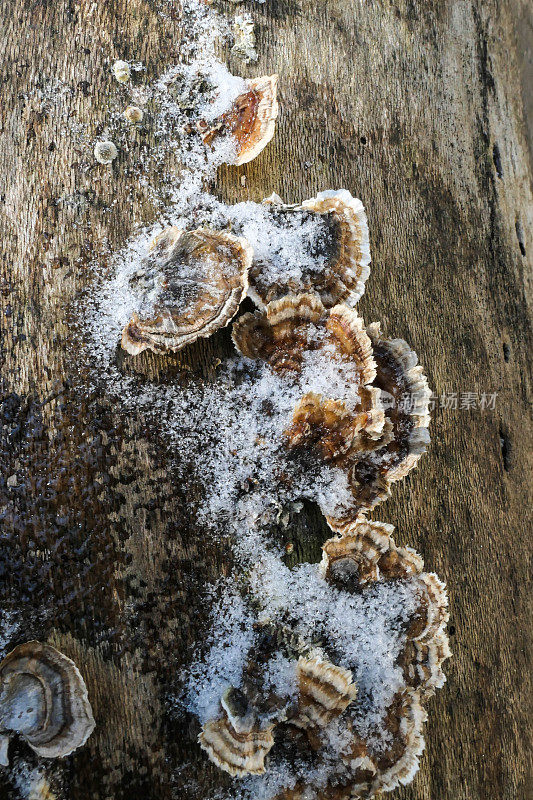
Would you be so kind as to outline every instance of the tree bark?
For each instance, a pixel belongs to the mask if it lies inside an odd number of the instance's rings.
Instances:
[[[528,590],[531,519],[530,320],[528,315],[533,245],[531,167],[524,120],[517,19],[531,25],[526,6],[494,0],[266,0],[265,4],[245,3],[257,26],[259,62],[248,68],[230,57],[232,72],[249,75],[279,73],[281,114],[273,143],[250,165],[220,169],[217,190],[224,201],[259,200],[274,191],[287,202],[301,201],[324,189],[345,187],[361,198],[368,212],[373,265],[360,310],[367,322],[381,320],[386,335],[404,337],[418,353],[436,398],[429,453],[373,517],[397,525],[397,540],[421,551],[427,567],[448,582],[451,605],[450,636],[454,658],[447,664],[448,684],[430,703],[426,750],[415,782],[395,795],[413,800],[526,800],[532,790],[528,764],[532,713],[530,596]],[[139,225],[165,214],[149,188],[164,189],[169,175],[150,159],[151,129],[123,135],[119,157],[111,169],[96,166],[91,150],[112,108],[122,109],[125,96],[109,71],[115,58],[143,62],[146,82],[157,76],[180,55],[180,15],[171,1],[7,0],[2,4],[0,294],[2,421],[0,496],[0,602],[4,651],[31,638],[50,642],[76,661],[86,681],[98,726],[86,746],[62,762],[39,761],[23,742],[11,745],[11,769],[0,769],[0,799],[28,797],[28,769],[38,768],[58,800],[208,798],[227,782],[197,748],[197,723],[172,707],[181,668],[187,665],[207,620],[201,588],[230,567],[226,546],[206,541],[178,482],[166,439],[147,424],[141,412],[125,414],[103,385],[86,387],[74,350],[72,301],[93,284],[93,258],[103,263]],[[211,381],[217,360],[232,352],[227,330],[175,357],[120,358],[122,369],[150,382],[180,380],[185,365]],[[310,507],[295,534],[297,559],[317,560],[326,532],[319,513]],[[495,407],[460,409],[466,392],[497,396]]]

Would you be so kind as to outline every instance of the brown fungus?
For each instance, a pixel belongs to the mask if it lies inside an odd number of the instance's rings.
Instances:
[[[377,404],[367,411],[351,412],[341,401],[328,399],[314,393],[307,393],[294,409],[292,426],[285,432],[288,447],[292,448],[313,446],[322,458],[328,462],[348,453],[359,446],[360,432],[367,434],[374,429],[380,430],[384,425],[383,411]]]
[[[417,464],[421,456],[426,450],[430,439],[428,427],[430,421],[429,406],[431,395],[427,380],[415,354],[403,339],[384,339],[380,333],[378,323],[367,327],[377,374],[371,385],[380,390],[385,410],[385,424],[380,438],[371,442],[367,452],[361,451],[343,464],[354,500],[353,508],[341,516],[328,520],[334,529],[353,522],[361,511],[370,509],[389,497],[392,484],[406,476]]]
[[[241,777],[248,775],[259,775],[265,773],[265,759],[274,744],[273,731],[274,725],[268,725],[264,728],[260,727],[256,715],[241,691],[230,687],[221,698],[222,716],[218,719],[210,720],[203,725],[199,738],[200,745],[212,762],[232,776]]]
[[[338,305],[327,311],[319,298],[312,294],[305,293],[296,295],[289,294],[267,305],[264,312],[246,313],[233,325],[233,341],[239,352],[248,357],[266,361],[274,372],[299,372],[304,358],[310,350],[324,352],[326,358],[335,362],[349,361],[357,371],[359,385],[365,386],[373,381],[377,372],[373,358],[371,341],[364,328],[364,323],[354,310],[344,305]]]
[[[330,662],[324,655],[315,650],[310,654],[299,658],[297,666],[298,688],[298,713],[290,721],[293,725],[303,728],[325,727],[336,717],[340,715],[357,697],[357,688],[353,681],[351,672]]]
[[[392,538],[393,526],[379,522],[369,521],[362,515],[357,521],[342,527],[341,534],[326,541],[323,547],[323,556],[320,568],[325,580],[346,591],[360,591],[361,587],[375,582],[406,580],[414,581],[417,600],[417,606],[406,631],[407,641],[399,660],[408,686],[420,690],[424,696],[431,694],[445,682],[441,664],[450,654],[445,629],[449,616],[445,584],[433,573],[423,572],[424,565],[421,556],[411,548],[397,546]]]
[[[284,443],[292,458],[298,458],[319,471],[324,463],[344,473],[347,487],[346,497],[337,515],[348,522],[357,518],[359,511],[367,506],[366,494],[374,495],[379,488],[381,498],[388,494],[388,480],[376,469],[369,479],[369,487],[361,482],[356,471],[360,463],[382,453],[393,440],[395,432],[393,421],[387,418],[381,397],[381,389],[378,385],[378,366],[373,353],[372,341],[365,329],[363,321],[353,309],[340,303],[327,311],[317,296],[312,294],[289,295],[268,304],[264,312],[243,315],[233,326],[233,340],[238,350],[245,356],[265,361],[273,371],[290,380],[298,381],[304,365],[327,375],[337,373],[349,380],[350,392],[357,392],[357,400],[348,407],[343,399],[328,396],[326,380],[324,393],[306,392],[294,407],[292,423],[285,432]]]
[[[140,272],[136,273],[131,282],[132,290],[138,292],[144,310],[137,312],[122,333],[122,348],[132,355],[136,355],[147,349],[157,353],[176,352],[198,339],[208,337],[216,330],[227,325],[236,313],[246,291],[251,260],[251,249],[245,240],[234,236],[205,229],[184,232],[176,228],[169,228],[156,238]]]
[[[276,194],[262,201],[277,226],[282,230],[288,225],[303,224],[311,217],[320,216],[324,228],[318,242],[308,241],[309,257],[324,260],[319,269],[304,269],[299,277],[290,276],[284,279],[282,274],[275,280],[269,266],[258,258],[254,260],[250,273],[249,297],[262,309],[270,302],[290,293],[310,292],[318,296],[327,309],[343,301],[350,305],[355,305],[364,293],[365,284],[370,272],[370,256],[368,224],[363,204],[346,190],[333,191],[327,190],[299,205],[285,205]]]
[[[309,293],[299,295],[288,295],[269,304],[264,312],[246,313],[236,321],[233,327],[232,337],[237,350],[248,358],[266,360],[275,372],[298,372],[304,356],[310,345],[313,328],[324,316],[324,307],[319,299]]]
[[[95,724],[84,681],[75,663],[50,645],[32,641],[19,646],[4,658],[0,665],[0,764],[8,765],[7,751],[9,739],[16,734],[20,735],[38,755],[50,758],[66,756],[85,743],[92,732]]]
[[[277,74],[247,80],[248,91],[238,96],[229,110],[210,126],[204,123],[199,123],[199,130],[205,144],[210,145],[219,137],[230,135],[236,142],[236,155],[233,164],[240,165],[250,162],[264,149],[274,136],[275,124],[279,111],[277,100]]]

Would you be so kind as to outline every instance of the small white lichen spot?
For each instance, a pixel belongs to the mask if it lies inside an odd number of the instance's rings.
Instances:
[[[144,116],[142,109],[136,106],[130,105],[125,109],[124,114],[126,118],[130,123],[135,124],[141,122]]]
[[[235,17],[233,28],[234,46],[233,44],[232,51],[235,55],[246,63],[253,61],[257,61],[258,57],[255,48],[256,40],[254,30],[254,24],[250,15],[242,14]]]
[[[102,142],[97,142],[94,148],[94,155],[97,161],[102,164],[109,164],[118,156],[118,150],[114,143],[110,141],[100,141]]]
[[[129,65],[126,61],[118,60],[113,64],[112,71],[117,81],[121,83],[125,83],[129,81],[131,76],[131,70]]]

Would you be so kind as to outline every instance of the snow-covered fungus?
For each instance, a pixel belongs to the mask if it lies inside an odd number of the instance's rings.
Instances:
[[[85,743],[92,732],[95,724],[84,681],[76,665],[67,657],[49,645],[33,641],[18,646],[0,662],[0,764],[8,765],[8,740],[15,735],[20,735],[38,755],[49,758],[66,756]]]
[[[118,82],[122,83],[126,83],[130,80],[131,74],[131,69],[129,63],[123,60],[118,60],[112,65],[112,70],[113,74]]]
[[[230,135],[235,141],[237,151],[233,164],[242,165],[252,160],[264,149],[274,136],[276,120],[279,112],[277,97],[277,74],[246,80],[248,90],[235,99],[230,109],[217,119],[213,125],[203,122],[199,123],[199,130],[205,144],[210,145],[217,138]]]
[[[298,228],[307,235],[306,252],[297,269],[291,269],[290,258],[285,257],[286,264],[277,264],[278,237],[274,236],[269,242],[269,248],[255,256],[250,275],[249,294],[260,308],[288,293],[312,292],[317,294],[327,309],[343,301],[350,305],[355,305],[362,295],[370,272],[370,254],[368,224],[363,204],[347,190],[320,192],[315,198],[304,201],[301,205],[286,205],[275,195],[263,201],[271,228],[279,230],[280,241],[289,234],[294,238],[298,238]]]
[[[306,293],[297,295],[289,294],[267,305],[265,311],[245,314],[233,326],[233,340],[239,352],[250,358],[257,358],[267,362],[275,372],[298,372],[308,351],[320,351],[334,364],[350,361],[357,373],[354,377],[362,387],[371,383],[377,373],[372,355],[371,340],[365,331],[363,322],[354,310],[344,305],[338,305],[327,311],[316,295]]]
[[[179,350],[198,339],[210,336],[214,331],[228,324],[235,314],[246,291],[252,255],[247,242],[230,234],[201,229],[187,232],[171,227],[156,238],[142,268],[131,278],[130,286],[139,295],[139,310],[124,329],[122,336],[122,347],[133,356],[147,349],[160,353]]]
[[[290,571],[263,548],[249,574],[246,595],[257,619],[253,641],[246,640],[240,676],[234,675],[240,689],[231,691],[232,705],[222,700],[218,717],[204,725],[202,737],[208,732],[209,746],[216,751],[213,761],[222,760],[219,740],[246,736],[246,755],[253,770],[275,776],[278,788],[269,795],[265,784],[249,784],[244,797],[307,798],[368,798],[410,781],[418,768],[418,760],[424,746],[423,730],[426,714],[423,704],[445,681],[442,664],[450,654],[445,628],[448,618],[446,588],[436,575],[425,572],[422,558],[411,548],[397,546],[392,538],[393,526],[360,518],[324,544],[321,565],[301,564]],[[237,774],[243,775],[243,758],[235,745],[231,758],[240,758]],[[268,735],[268,761],[263,759]]]
[[[333,515],[334,520],[354,521],[361,510],[370,507],[388,495],[389,485],[395,478],[397,464],[390,465],[389,453],[401,436],[407,437],[405,422],[395,427],[398,417],[397,409],[385,409],[382,400],[381,382],[386,390],[392,388],[390,380],[380,381],[378,374],[381,367],[374,357],[373,343],[356,311],[345,304],[338,304],[327,311],[316,295],[311,294],[289,295],[268,304],[264,312],[243,315],[233,326],[233,340],[240,352],[247,357],[264,360],[275,373],[298,382],[302,374],[314,370],[323,374],[324,391],[304,393],[294,407],[292,423],[285,431],[285,444],[293,456],[308,454],[317,464],[322,461],[335,468],[334,480],[341,471],[349,490],[343,509]],[[341,374],[355,396],[348,405],[348,388],[344,397],[333,397],[333,386]],[[416,375],[410,373],[406,391],[413,386],[414,377],[422,384],[425,380],[419,368],[415,368]],[[327,375],[332,377],[328,393]],[[403,414],[409,416],[408,408]]]
[[[327,540],[323,547],[323,556],[321,567],[324,576],[329,582],[344,588],[363,585],[371,581],[378,581],[380,577],[405,579],[421,572],[423,564],[421,557],[409,548],[398,548],[391,537],[394,527],[386,523],[376,522],[368,522],[363,516],[353,523],[343,528],[343,535]]]
[[[98,141],[94,147],[94,154],[95,158],[99,163],[107,165],[112,163],[118,156],[118,150],[115,144],[111,141]]]
[[[314,329],[324,315],[324,307],[319,299],[309,294],[293,295],[289,294],[279,300],[269,304],[264,312],[247,313],[238,319],[233,327],[232,338],[239,352],[249,358],[257,358],[268,362],[273,371],[281,373],[299,371],[306,352],[310,347]]]
[[[330,462],[346,454],[358,446],[358,436],[362,431],[368,436],[369,430],[376,428],[380,430],[384,423],[382,409],[377,405],[366,411],[355,412],[348,410],[342,401],[324,398],[310,391],[301,399],[295,409],[291,426],[286,432],[287,444],[290,449],[301,447],[314,446],[319,455],[326,461]],[[367,440],[363,438],[363,446]]]

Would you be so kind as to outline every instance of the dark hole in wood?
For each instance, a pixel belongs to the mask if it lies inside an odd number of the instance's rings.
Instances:
[[[502,458],[504,468],[505,472],[510,470],[511,443],[508,434],[504,430],[502,425],[500,425],[499,433]]]
[[[455,634],[456,630],[455,626],[454,625],[450,625],[452,626],[449,626],[448,631],[449,635],[452,636]]]
[[[494,143],[493,150],[493,160],[497,175],[501,180],[503,177],[503,171],[500,151],[498,145]]]
[[[520,221],[516,221],[515,226],[516,234],[522,256],[526,256],[526,250],[525,246],[524,233],[522,225]]]
[[[365,136],[361,136],[360,139],[361,144],[366,145],[367,141],[367,140]]]
[[[503,343],[503,352],[504,360],[505,362],[509,362],[510,358],[510,347],[508,343]]]

